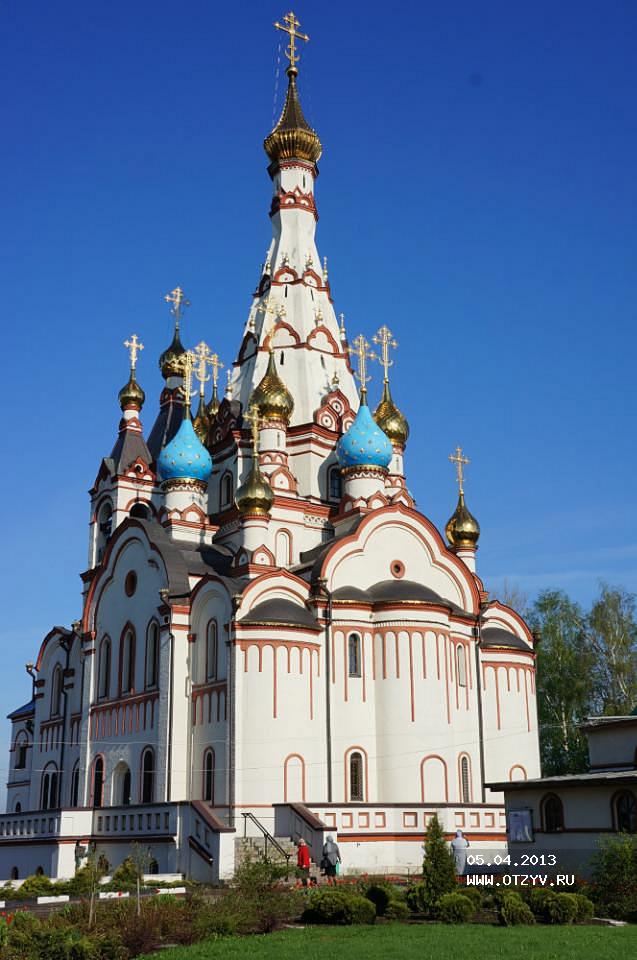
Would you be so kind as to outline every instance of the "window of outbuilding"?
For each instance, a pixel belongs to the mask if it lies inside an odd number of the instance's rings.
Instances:
[[[616,795],[614,799],[614,808],[616,828],[618,832],[637,833],[637,799],[634,793],[628,790],[623,790]]]
[[[561,832],[564,828],[564,817],[562,801],[556,794],[549,794],[542,800],[542,815],[545,832],[550,833]]]

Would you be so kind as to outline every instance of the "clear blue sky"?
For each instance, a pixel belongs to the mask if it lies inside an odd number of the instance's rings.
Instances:
[[[345,311],[351,334],[389,323],[399,342],[393,394],[412,423],[406,470],[420,509],[441,525],[453,510],[456,494],[448,453],[460,442],[471,456],[466,499],[483,526],[478,571],[492,587],[507,577],[530,593],[556,585],[588,604],[601,577],[637,591],[637,521],[635,511],[635,330],[637,295],[637,77],[637,4],[631,0],[555,0],[380,4],[325,2],[294,7],[312,41],[302,55],[300,86],[304,109],[325,144],[317,190],[320,252],[328,256],[337,310]],[[270,25],[286,11],[280,3],[246,2],[228,6],[199,0],[92,3],[3,0],[0,4],[3,145],[0,157],[2,191],[3,429],[4,468],[0,474],[3,519],[0,705],[2,714],[28,699],[29,687],[23,667],[52,623],[68,623],[80,614],[80,579],[87,555],[88,488],[116,436],[119,413],[116,396],[128,373],[122,341],[135,330],[146,345],[138,371],[147,395],[144,423],[151,426],[161,385],[156,358],[169,340],[170,320],[161,296],[179,282],[193,300],[184,331],[190,344],[204,338],[228,361],[233,359],[270,233],[270,185],[261,144],[280,108],[285,76],[274,91],[280,37]],[[6,775],[6,754],[0,741],[0,782]]]

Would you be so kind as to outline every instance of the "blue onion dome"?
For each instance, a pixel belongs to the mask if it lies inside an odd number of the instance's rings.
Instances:
[[[160,474],[163,480],[182,479],[191,479],[207,482],[212,470],[212,458],[197,436],[190,419],[184,419],[174,438],[163,448],[158,458],[157,465]]]
[[[336,449],[337,457],[342,470],[363,466],[368,466],[386,469],[391,461],[393,451],[391,442],[387,436],[374,420],[368,406],[365,402],[361,402],[357,415],[347,432],[339,439]]]

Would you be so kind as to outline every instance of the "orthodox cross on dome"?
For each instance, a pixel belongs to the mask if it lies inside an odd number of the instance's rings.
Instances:
[[[176,330],[179,330],[180,321],[183,310],[183,308],[191,306],[190,301],[185,298],[184,292],[181,287],[177,286],[171,293],[166,294],[164,298],[166,302],[171,304],[170,311],[175,317],[175,324]]]
[[[345,341],[347,338],[346,334],[345,321],[345,317],[344,313],[340,313],[339,317],[340,323],[339,331],[341,340]]]
[[[299,32],[297,29],[300,25],[294,13],[291,11],[283,17],[284,24],[275,21],[274,25],[276,29],[286,32],[289,36],[290,40],[289,44],[285,51],[290,64],[288,69],[296,72],[296,64],[299,60],[300,56],[296,51],[296,40],[297,38],[306,42],[309,41],[309,36]]]
[[[194,369],[195,375],[200,385],[200,393],[203,397],[205,390],[204,384],[209,381],[210,377],[207,373],[207,369],[211,364],[211,352],[209,346],[202,340],[195,348],[194,352],[195,356],[194,363]]]
[[[389,380],[388,372],[389,367],[393,365],[394,361],[390,359],[390,348],[396,349],[398,345],[387,325],[383,325],[373,337],[373,343],[381,347],[381,355],[377,358],[384,370],[384,382],[388,384]]]
[[[357,357],[358,363],[358,371],[354,372],[361,385],[360,393],[361,403],[366,403],[366,398],[367,392],[366,385],[372,377],[367,374],[367,362],[372,361],[377,359],[377,355],[370,349],[370,345],[363,335],[359,334],[353,341],[352,346],[348,347],[348,353]]]
[[[463,456],[463,452],[461,446],[456,446],[455,454],[449,455],[448,459],[455,465],[457,474],[456,479],[459,485],[459,494],[464,494],[463,484],[464,478],[464,467],[470,463],[469,457]]]
[[[214,353],[210,355],[208,362],[212,370],[213,387],[216,389],[218,384],[219,371],[225,367],[224,363],[220,361],[219,357],[217,353]]]
[[[191,412],[190,408],[192,391],[192,380],[193,370],[198,357],[191,351],[186,351],[183,355],[182,361],[183,367],[183,381],[184,403],[184,418],[190,419]]]
[[[130,366],[131,372],[135,371],[137,359],[137,354],[144,349],[144,345],[138,341],[137,335],[133,334],[130,339],[125,341],[123,345],[128,349],[130,358]]]
[[[264,331],[265,340],[270,339],[270,348],[273,348],[272,339],[277,327],[279,320],[286,316],[286,310],[284,305],[280,303],[276,303],[272,300],[268,299],[267,303],[262,303],[257,306],[257,311],[265,315],[270,317],[270,321]]]
[[[256,458],[258,454],[259,430],[262,423],[258,408],[256,404],[252,404],[249,409],[246,415],[246,420],[250,423],[253,451],[253,456]]]

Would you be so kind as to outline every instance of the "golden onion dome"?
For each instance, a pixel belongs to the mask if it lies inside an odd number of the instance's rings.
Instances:
[[[288,159],[301,159],[316,165],[322,152],[321,142],[317,134],[306,121],[301,107],[296,84],[297,69],[291,66],[287,71],[289,79],[287,94],[281,117],[273,130],[264,140],[264,149],[272,162]]]
[[[461,490],[456,509],[446,525],[445,533],[450,546],[454,548],[476,548],[480,534],[480,527],[478,522],[469,511],[465,504],[463,492]]]
[[[270,350],[268,364],[265,375],[252,393],[249,406],[256,406],[262,419],[267,420],[280,420],[289,423],[294,407],[294,399],[277,372],[273,349]]]
[[[141,386],[137,383],[134,370],[131,370],[129,380],[119,392],[118,397],[122,412],[127,408],[132,407],[141,410],[145,400],[145,394]]]
[[[257,457],[253,455],[252,467],[245,481],[236,491],[235,502],[240,514],[244,515],[268,516],[274,501],[274,496],[271,486],[258,467]]]
[[[170,377],[183,376],[183,357],[186,351],[180,339],[179,329],[176,325],[172,342],[168,348],[162,353],[159,359],[159,364],[162,375],[166,380]]]
[[[374,419],[378,425],[389,438],[392,443],[404,447],[409,436],[409,426],[407,420],[395,404],[392,398],[388,381],[385,381],[382,398],[374,413]]]
[[[216,383],[213,387],[212,397],[206,408],[206,416],[207,414],[209,425],[217,414],[220,406],[218,396]]]

